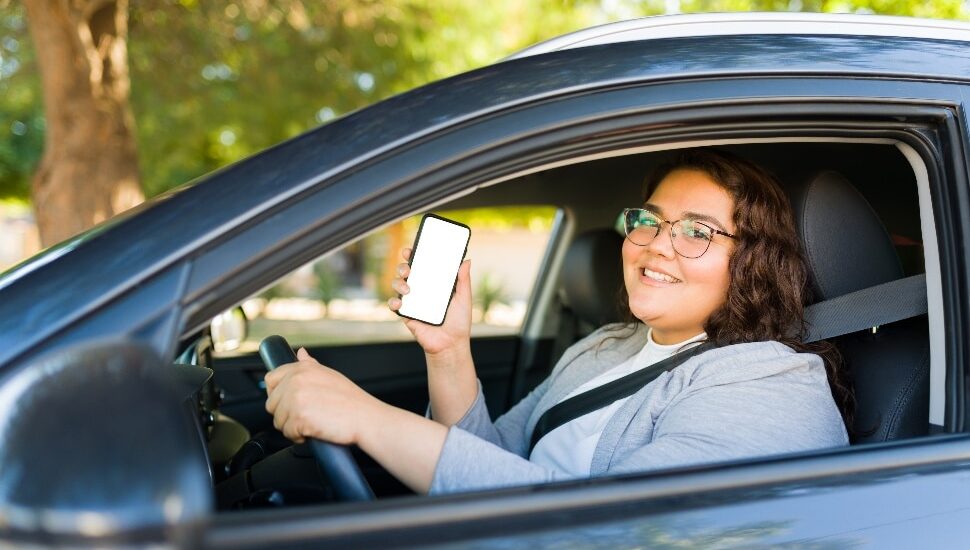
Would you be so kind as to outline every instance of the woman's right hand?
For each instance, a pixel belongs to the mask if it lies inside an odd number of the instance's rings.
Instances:
[[[417,320],[402,318],[406,326],[427,354],[432,355],[439,355],[450,351],[467,349],[470,343],[472,304],[470,272],[470,260],[464,260],[459,269],[455,291],[441,326],[434,326]],[[403,296],[409,292],[407,281],[410,272],[409,263],[398,264],[397,275],[393,280],[391,286],[394,291]],[[388,300],[388,305],[391,310],[397,312],[402,305],[400,298],[393,297]],[[412,252],[410,248],[402,248],[403,260],[408,260]]]

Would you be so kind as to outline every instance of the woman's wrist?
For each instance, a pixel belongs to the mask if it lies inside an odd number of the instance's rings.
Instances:
[[[438,351],[432,352],[425,350],[426,362],[429,369],[433,369],[452,368],[466,366],[471,363],[471,357],[470,342],[466,341],[463,343],[451,346]]]

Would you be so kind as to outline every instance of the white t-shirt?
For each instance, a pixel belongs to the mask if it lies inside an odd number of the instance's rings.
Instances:
[[[544,436],[534,447],[529,459],[531,462],[578,477],[589,477],[593,453],[607,423],[614,414],[630,397],[625,397],[618,400],[607,406],[572,420],[556,428]],[[706,334],[702,333],[683,342],[667,345],[658,344],[652,339],[652,329],[648,334],[647,342],[640,352],[623,363],[603,373],[580,386],[570,393],[560,402],[615,380],[665,359],[682,349],[685,344],[706,339]]]

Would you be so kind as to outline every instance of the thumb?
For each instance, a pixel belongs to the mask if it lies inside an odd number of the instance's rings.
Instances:
[[[311,356],[304,347],[301,347],[297,352],[297,359],[302,361],[303,360],[312,360]]]

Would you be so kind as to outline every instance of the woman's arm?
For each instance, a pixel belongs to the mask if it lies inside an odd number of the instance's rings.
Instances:
[[[472,304],[470,274],[470,260],[465,260],[459,269],[455,292],[447,311],[445,319],[441,326],[435,326],[411,319],[405,319],[405,324],[425,352],[428,375],[428,387],[433,420],[450,427],[463,417],[475,401],[478,390],[477,376],[470,349],[471,316]],[[409,291],[406,280],[410,272],[409,264],[403,263],[398,266],[397,276],[392,283],[393,290],[405,296]],[[392,298],[387,302],[391,310],[396,311],[401,307],[401,299]],[[406,261],[410,256],[411,249],[405,248],[401,254]]]
[[[446,427],[453,425],[463,418],[475,400],[479,391],[477,375],[470,350],[470,341],[466,344],[434,354],[426,352],[426,358],[428,377],[428,387],[432,418]]]
[[[284,365],[268,373],[265,377],[268,395],[266,410],[274,416],[274,426],[288,438],[299,443],[310,437],[343,445],[356,444],[398,479],[417,492],[427,492],[437,485],[436,491],[450,491],[535,482],[556,479],[557,473],[532,464],[528,460],[457,427],[448,428],[442,424],[382,402],[364,391],[340,373],[320,364],[301,348],[297,354],[298,362]],[[535,398],[533,393],[520,404],[520,408]],[[485,414],[491,433],[498,436]],[[462,472],[467,471],[468,479],[462,479]]]
[[[356,444],[397,478],[417,492],[428,492],[448,429],[441,424],[382,402],[364,391],[340,373],[320,364],[301,348],[298,352],[298,362],[282,365],[265,376],[268,396],[266,410],[274,416],[274,426],[288,438],[298,443],[313,438],[344,445]]]

